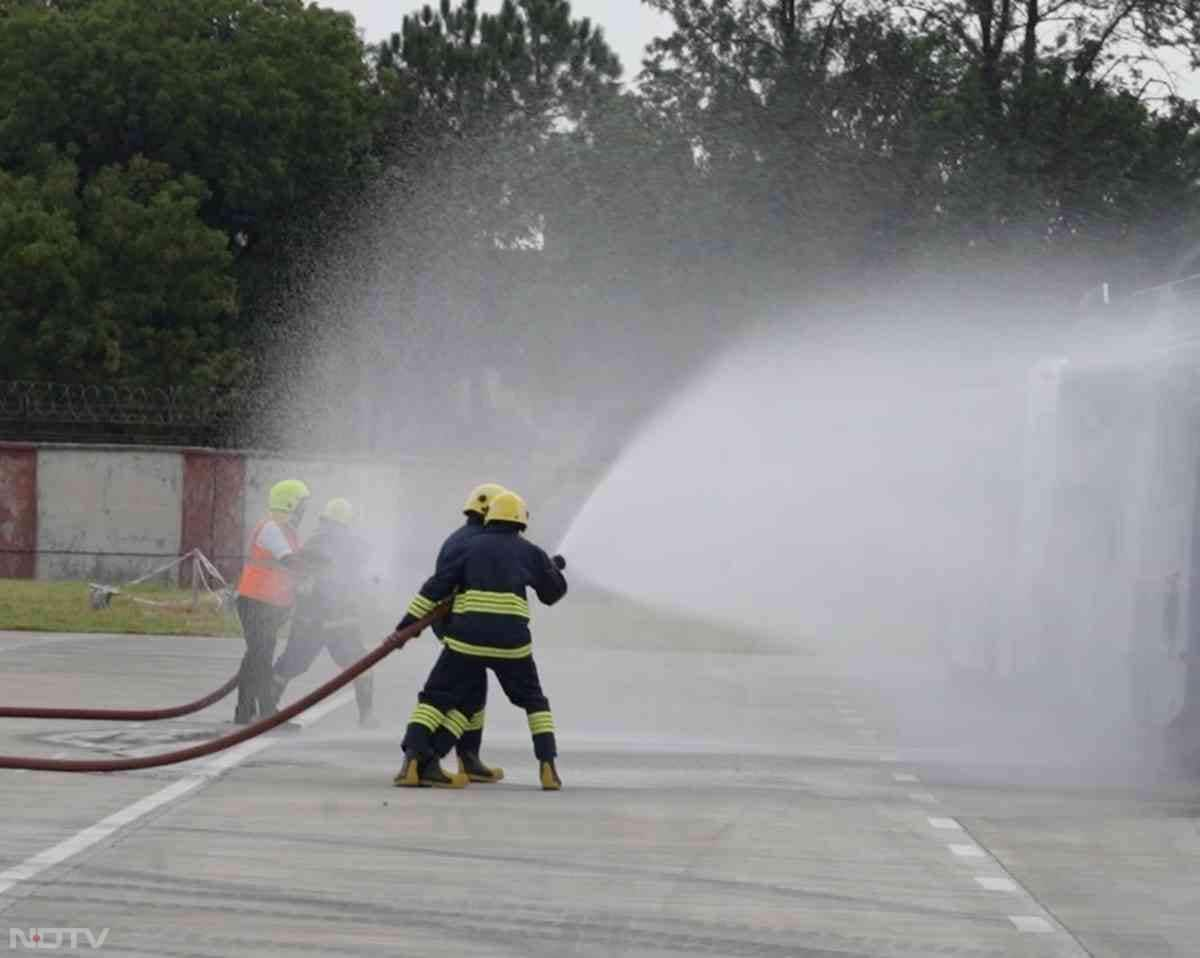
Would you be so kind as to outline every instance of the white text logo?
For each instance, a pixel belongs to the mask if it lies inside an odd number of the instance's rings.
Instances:
[[[82,942],[92,949],[98,949],[103,946],[109,933],[109,928],[102,929],[97,933],[87,928],[30,928],[27,933],[24,929],[9,928],[9,949],[56,950],[64,948],[79,949]]]

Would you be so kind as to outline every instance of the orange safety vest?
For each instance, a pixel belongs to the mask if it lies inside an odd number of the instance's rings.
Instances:
[[[270,551],[257,543],[262,528],[272,519],[263,519],[255,527],[251,537],[249,558],[244,565],[238,586],[238,593],[243,596],[275,606],[288,608],[294,604],[295,597],[293,576],[277,562]],[[299,549],[299,538],[297,532],[284,523],[280,527],[293,550]]]

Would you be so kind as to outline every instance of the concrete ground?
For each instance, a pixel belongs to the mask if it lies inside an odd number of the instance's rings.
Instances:
[[[1017,733],[1007,748],[976,729],[995,729],[995,705],[931,686],[909,691],[926,709],[900,708],[897,689],[863,679],[846,659],[801,639],[792,647],[723,644],[720,631],[638,613],[647,641],[640,647],[617,609],[609,644],[593,610],[586,642],[567,638],[557,610],[538,616],[536,653],[560,732],[562,793],[540,792],[522,717],[493,691],[484,755],[507,769],[507,781],[458,793],[393,789],[401,729],[437,647],[426,636],[378,668],[381,731],[359,732],[352,698],[345,694],[299,732],[279,732],[219,757],[152,771],[102,776],[0,771],[0,950],[61,946],[61,953],[145,956],[399,955],[542,956],[710,955],[821,958],[873,956],[1192,956],[1200,954],[1200,787],[1163,778],[1132,784],[1128,776],[1045,765],[1028,757]],[[10,704],[155,706],[185,702],[220,684],[237,667],[238,640],[0,633],[0,700]],[[0,720],[0,751],[9,754],[104,756],[164,750],[229,731],[231,699],[191,719],[136,725]],[[302,692],[334,671],[325,658],[290,694]]]

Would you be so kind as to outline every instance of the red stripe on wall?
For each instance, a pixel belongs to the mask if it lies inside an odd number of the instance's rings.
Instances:
[[[234,585],[241,569],[243,545],[243,505],[245,478],[245,462],[242,456],[202,451],[186,451],[184,455],[182,509],[182,552],[198,548],[215,563],[230,584]]]
[[[0,577],[15,578],[34,578],[36,571],[37,525],[37,453],[34,447],[0,444]]]

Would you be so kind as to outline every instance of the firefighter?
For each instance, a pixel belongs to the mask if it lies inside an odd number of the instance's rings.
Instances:
[[[445,757],[452,748],[457,751],[460,773],[477,782],[494,783],[503,779],[503,769],[486,765],[479,757],[484,727],[487,692],[487,677],[485,669],[477,675],[475,684],[466,694],[461,707],[448,712],[441,727],[435,732],[433,746],[438,758]],[[456,561],[465,548],[484,528],[484,519],[495,496],[507,490],[495,483],[483,483],[470,492],[464,506],[465,522],[449,536],[440,549],[435,564],[435,575]],[[440,619],[432,626],[434,633],[441,641],[448,626],[448,619]]]
[[[327,503],[320,516],[318,529],[304,544],[300,554],[311,571],[311,580],[299,589],[289,638],[284,651],[274,665],[272,684],[273,702],[277,704],[288,683],[309,669],[321,651],[327,649],[336,665],[345,670],[368,652],[360,639],[360,618],[358,610],[364,547],[351,531],[354,515],[353,505],[343,498],[334,498]],[[360,727],[379,727],[373,715],[373,675],[368,671],[355,680],[354,687]]]
[[[296,555],[299,548],[298,527],[302,521],[310,494],[307,486],[300,480],[290,479],[275,483],[268,496],[269,514],[256,525],[251,535],[249,553],[238,584],[237,609],[246,644],[246,652],[240,668],[234,723],[245,724],[273,713],[274,707],[271,689],[272,662],[277,633],[286,621],[294,604]]]
[[[405,759],[394,785],[463,788],[469,779],[465,773],[449,775],[441,768],[433,740],[450,715],[460,708],[487,670],[494,672],[510,702],[526,712],[542,788],[556,791],[563,785],[555,767],[556,751],[553,717],[542,689],[533,657],[526,590],[532,588],[544,605],[552,605],[566,595],[565,562],[559,555],[553,559],[521,535],[529,523],[525,502],[513,492],[503,492],[491,500],[483,529],[460,554],[436,572],[415,597],[396,630],[406,628],[453,594],[452,618],[443,638],[445,649],[426,682],[410,720],[403,744]]]

